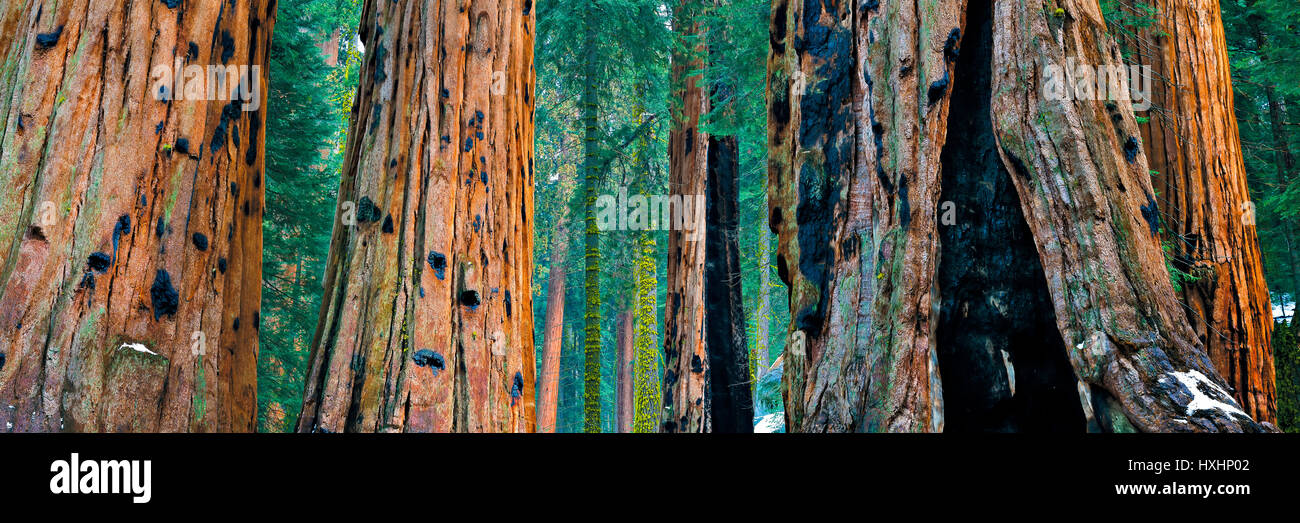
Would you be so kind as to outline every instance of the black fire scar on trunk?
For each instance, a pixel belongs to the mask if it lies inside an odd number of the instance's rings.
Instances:
[[[356,217],[357,223],[366,223],[379,221],[382,216],[382,212],[369,197],[363,196],[359,202]]]
[[[178,294],[173,286],[168,272],[162,269],[158,269],[150,291],[152,306],[156,321],[163,315],[173,316],[178,309],[179,299]]]
[[[438,279],[445,279],[446,257],[442,254],[431,250],[428,256],[428,262]]]
[[[1151,232],[1154,237],[1159,235],[1160,222],[1159,210],[1156,202],[1153,197],[1148,197],[1148,204],[1140,207],[1143,218],[1147,221]]]
[[[442,355],[438,352],[427,349],[421,349],[414,354],[413,361],[417,366],[430,368],[435,378],[445,367],[445,361]]]
[[[101,274],[106,272],[111,262],[111,258],[108,254],[101,252],[95,252],[88,256],[88,267],[92,270]]]
[[[58,28],[51,32],[38,34],[36,38],[36,42],[38,49],[47,49],[53,47],[59,40],[65,26],[60,25]]]
[[[513,383],[510,395],[511,395],[511,406],[514,406],[516,399],[522,396],[524,386],[524,382],[521,373],[517,371],[513,379]]]
[[[1129,136],[1124,145],[1124,151],[1126,159],[1129,163],[1134,163],[1140,150],[1139,144],[1136,138],[1132,136]]]

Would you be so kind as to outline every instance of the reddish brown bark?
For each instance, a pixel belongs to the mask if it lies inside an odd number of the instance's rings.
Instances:
[[[563,324],[566,295],[566,262],[567,252],[565,223],[562,219],[557,225],[556,230],[552,238],[550,268],[547,291],[541,373],[541,396],[538,400],[538,432],[551,433],[555,432],[558,400],[560,365],[563,343]]]
[[[991,131],[998,141],[987,151],[1000,157],[1002,173],[1012,183],[1041,268],[1064,355],[1078,379],[1079,401],[1093,428],[1110,431],[1251,431],[1264,429],[1237,408],[1187,322],[1173,292],[1150,216],[1156,210],[1144,156],[1131,138],[1138,132],[1129,102],[1046,98],[1047,68],[1074,59],[1097,66],[1119,65],[1118,48],[1107,34],[1096,0],[1057,0],[1055,10],[1013,2],[946,0],[919,10],[914,3],[885,0],[872,9],[835,1],[779,0],[773,5],[772,50],[769,61],[769,189],[772,227],[779,237],[778,270],[790,289],[791,339],[786,346],[784,392],[788,427],[793,431],[936,431],[944,429],[944,387],[937,357],[935,331],[944,293],[984,290],[939,287],[936,280],[943,148],[979,145],[975,136],[948,134],[950,100],[971,8],[991,27],[980,58],[992,78],[970,95],[990,101]],[[963,373],[979,369],[957,367],[942,372]]]
[[[340,208],[327,264],[324,296],[298,430],[303,431],[345,431],[528,432],[535,430],[534,359],[531,293],[533,182],[533,4],[526,0],[462,3],[427,0],[369,0],[362,11],[361,34],[367,50],[351,126],[339,196]],[[355,226],[348,225],[349,208],[355,208]]]
[[[0,206],[0,355],[0,421],[11,431],[253,431],[256,417],[256,369],[261,281],[262,156],[268,45],[275,18],[273,4],[258,0],[229,5],[205,2],[174,9],[158,2],[80,2],[10,1],[0,11],[0,182],[9,195]],[[179,61],[183,65],[259,66],[259,75],[248,69],[249,112],[241,100],[194,98],[173,101],[174,87],[151,75],[161,66],[169,70]]]
[[[1141,127],[1163,223],[1164,237],[1172,243],[1173,264],[1197,280],[1184,283],[1180,294],[1190,324],[1245,411],[1260,421],[1276,422],[1276,396],[1271,344],[1272,315],[1253,218],[1236,118],[1224,30],[1218,0],[1156,0],[1151,3],[1158,11],[1157,24],[1142,33],[1142,52],[1134,53],[1135,63],[1151,66],[1154,110],[1149,121]]]
[[[705,349],[704,328],[704,285],[705,231],[697,229],[695,220],[685,226],[668,231],[667,291],[665,309],[665,331],[662,432],[709,432],[707,377],[708,356]],[[708,112],[708,98],[700,75],[688,76],[690,72],[701,70],[706,50],[701,42],[693,50],[674,52],[672,58],[674,98],[682,101],[680,111],[675,114],[669,137],[669,192],[694,205],[695,196],[705,194],[708,138],[699,128],[700,118]],[[695,20],[698,3],[693,0],[682,0],[677,6],[674,24],[686,35],[699,33],[699,23]],[[693,213],[702,213],[705,209],[693,209]]]
[[[617,387],[616,402],[616,431],[620,433],[632,433],[635,401],[633,390],[633,361],[634,337],[633,310],[629,309],[619,314],[617,320],[617,354],[616,383]]]

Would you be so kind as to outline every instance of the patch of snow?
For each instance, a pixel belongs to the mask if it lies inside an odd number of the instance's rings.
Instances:
[[[1295,302],[1290,302],[1280,303],[1274,302],[1272,305],[1272,314],[1275,319],[1288,319],[1292,317],[1295,312]]]
[[[1006,369],[1008,378],[1008,383],[1011,396],[1014,396],[1016,391],[1015,370],[1010,358],[1009,353],[1005,350],[1001,350],[1004,365]]]
[[[158,355],[157,353],[150,350],[146,348],[143,344],[137,343],[123,343],[119,348],[119,350],[126,348],[129,348],[138,352],[146,353],[152,355]]]
[[[1218,392],[1224,397],[1231,397],[1222,388],[1215,384],[1198,371],[1194,369],[1185,372],[1172,372],[1171,375],[1178,380],[1191,392],[1193,399],[1187,406],[1187,414],[1191,415],[1196,411],[1217,409],[1227,413],[1235,413],[1249,418],[1242,410],[1235,406],[1212,398],[1201,390],[1200,384],[1203,384]]]
[[[754,430],[755,433],[772,433],[785,432],[785,420],[783,412],[777,412],[758,418],[755,423]]]

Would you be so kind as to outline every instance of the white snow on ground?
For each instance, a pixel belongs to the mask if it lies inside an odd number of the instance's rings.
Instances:
[[[150,350],[146,348],[143,344],[135,343],[131,344],[125,343],[119,347],[119,350],[126,348],[129,348],[138,352],[146,353],[152,355],[157,355],[157,353]]]
[[[1198,371],[1193,369],[1186,372],[1172,372],[1171,375],[1180,381],[1193,394],[1193,399],[1187,406],[1187,414],[1192,415],[1195,411],[1217,409],[1229,413],[1238,413],[1244,416],[1249,417],[1241,410],[1233,405],[1221,402],[1206,395],[1201,389],[1200,384],[1204,384],[1220,392],[1225,398],[1230,396],[1221,388],[1212,382]]]
[[[759,418],[756,422],[754,428],[754,433],[770,433],[783,432],[785,428],[784,412],[777,412]]]
[[[1274,318],[1277,319],[1289,318],[1294,314],[1295,308],[1295,303],[1288,302],[1285,305],[1277,303],[1272,303],[1272,313]]]

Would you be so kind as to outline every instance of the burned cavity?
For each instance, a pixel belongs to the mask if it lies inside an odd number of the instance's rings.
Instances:
[[[936,341],[943,390],[945,430],[953,432],[1006,431],[1084,431],[1086,424],[1066,350],[1058,331],[1044,272],[1009,172],[998,157],[990,115],[992,43],[991,0],[972,0],[968,14],[968,27],[959,47],[945,51],[956,60],[947,142],[941,156],[943,178],[940,202],[953,202],[953,221],[945,221],[945,209],[940,209],[941,256],[938,269],[939,292],[942,300]]]

